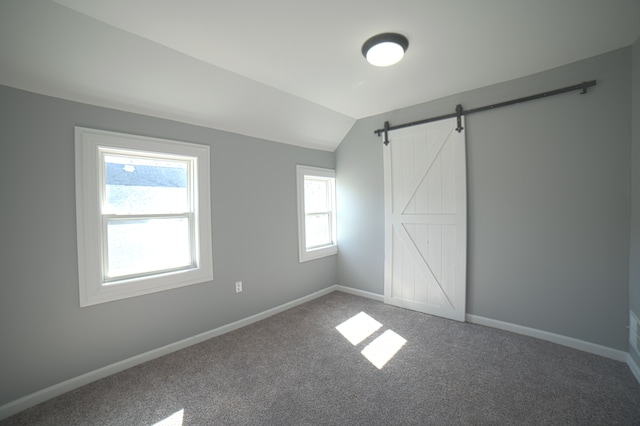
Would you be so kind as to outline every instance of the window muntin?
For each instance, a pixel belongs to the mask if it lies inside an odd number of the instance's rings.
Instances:
[[[76,132],[76,176],[80,293],[81,306],[89,305],[208,281],[213,278],[210,207],[209,146],[95,130],[77,127]]]
[[[299,233],[299,258],[301,262],[337,253],[336,234],[335,225],[336,221],[335,202],[335,170],[297,165]]]

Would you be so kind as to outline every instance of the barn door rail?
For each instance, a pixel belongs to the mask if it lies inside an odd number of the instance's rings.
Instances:
[[[383,128],[374,131],[379,137],[384,133],[384,144],[388,145],[389,141],[388,136],[389,131],[452,118],[457,118],[457,126],[456,130],[459,132],[463,131],[461,116],[489,110],[539,99],[574,91],[581,90],[580,94],[586,94],[588,88],[596,85],[596,80],[592,80],[558,89],[524,97],[503,102],[467,110],[464,110],[461,104],[458,104],[455,109],[455,112],[443,115],[412,122],[391,126],[389,121],[385,121]]]

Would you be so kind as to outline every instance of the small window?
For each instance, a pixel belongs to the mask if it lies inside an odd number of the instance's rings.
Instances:
[[[299,260],[302,262],[326,256],[337,254],[336,230],[335,175],[335,170],[297,165],[298,206],[299,240]]]
[[[205,146],[82,128],[76,128],[76,177],[80,305],[85,306],[145,294],[212,280],[212,264],[209,173],[209,147]]]

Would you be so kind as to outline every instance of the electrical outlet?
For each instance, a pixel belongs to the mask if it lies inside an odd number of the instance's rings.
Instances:
[[[236,281],[235,285],[236,293],[242,292],[242,281]]]

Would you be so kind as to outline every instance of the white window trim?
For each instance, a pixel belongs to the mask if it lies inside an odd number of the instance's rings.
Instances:
[[[76,208],[80,307],[87,306],[196,284],[213,280],[210,186],[210,151],[208,146],[85,128],[75,127]],[[176,271],[142,277],[131,278],[103,285],[100,199],[101,193],[99,172],[100,164],[100,148],[106,148],[142,151],[192,157],[196,158],[194,190],[198,202],[195,206],[196,222],[196,267],[188,270]]]
[[[335,184],[334,187],[332,217],[332,239],[333,243],[330,245],[312,249],[306,249],[305,214],[304,191],[304,176],[313,176],[335,178],[335,170],[301,165],[296,165],[297,179],[297,196],[298,218],[298,230],[299,262],[303,262],[328,256],[335,255],[338,251],[336,233],[336,216],[335,193]]]

